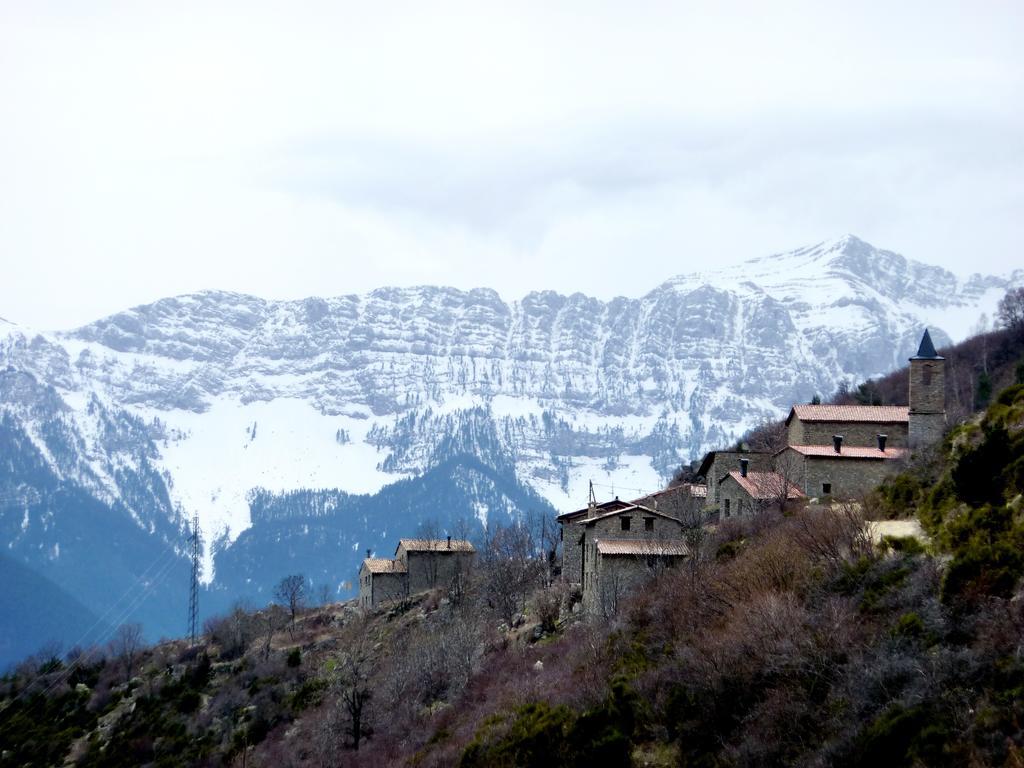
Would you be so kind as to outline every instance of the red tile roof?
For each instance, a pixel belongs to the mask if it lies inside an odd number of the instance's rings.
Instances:
[[[729,476],[736,480],[740,485],[753,499],[766,500],[779,497],[783,484],[787,482],[783,476],[775,472],[749,472],[744,478],[738,470],[729,471]],[[787,483],[788,487],[787,495],[788,499],[802,498],[806,495],[793,483]]]
[[[689,552],[684,542],[676,540],[644,539],[625,540],[621,539],[603,539],[597,541],[597,550],[601,555],[622,556],[686,556]]]
[[[794,416],[805,422],[847,422],[899,424],[909,422],[909,406],[828,405],[794,405],[786,421],[787,425]]]
[[[904,458],[908,453],[907,449],[901,448],[888,448],[884,451],[880,451],[877,447],[851,446],[844,444],[838,454],[832,445],[790,445],[789,448],[805,456],[813,457],[863,459],[895,460]]]

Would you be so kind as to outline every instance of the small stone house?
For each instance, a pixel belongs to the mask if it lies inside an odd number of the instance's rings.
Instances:
[[[806,497],[799,487],[784,476],[776,472],[756,471],[749,471],[745,464],[727,473],[717,484],[717,491],[720,520],[739,517],[747,517],[781,503],[785,494],[785,502],[795,502]]]
[[[385,603],[395,602],[405,598],[408,594],[407,568],[404,562],[394,559],[366,557],[363,562],[359,572],[359,604],[361,608],[370,609]]]
[[[585,529],[577,524],[589,518],[595,518],[603,514],[635,507],[645,507],[666,516],[682,520],[691,516],[692,510],[699,510],[704,506],[703,487],[684,484],[652,493],[630,501],[624,501],[618,498],[600,503],[594,502],[586,507],[559,515],[557,521],[561,527],[562,553],[562,579],[573,584],[582,584],[583,578],[582,555]]]
[[[718,484],[729,472],[737,468],[740,459],[747,459],[750,470],[757,471],[772,471],[772,458],[770,454],[765,452],[737,451],[728,451],[720,450],[707,453],[698,468],[697,474],[705,479],[705,505],[712,508],[719,506],[718,491]]]
[[[663,568],[671,567],[686,554],[683,521],[649,507],[634,504],[588,517],[574,524],[582,531],[581,542],[580,580],[584,609],[591,612],[612,611],[619,598]]]
[[[560,533],[562,545],[562,579],[568,582],[577,584],[581,583],[582,565],[582,553],[583,531],[575,524],[588,517],[629,507],[632,503],[616,498],[599,504],[594,502],[583,508],[559,515],[556,519],[560,526]]]
[[[583,590],[584,609],[591,613],[614,614],[618,608],[619,600],[631,591],[641,586],[654,575],[665,569],[674,567],[688,556],[688,548],[682,539],[669,540],[647,539],[624,540],[620,539],[598,539],[595,544],[590,586]]]
[[[449,587],[471,569],[475,556],[475,549],[469,541],[448,539],[400,539],[393,559],[367,557],[362,563],[359,573],[359,606],[369,609],[438,587]]]
[[[843,499],[853,499],[870,490],[882,482],[887,475],[899,470],[908,454],[907,448],[893,448],[888,446],[882,435],[878,436],[878,443],[875,447],[853,446],[845,445],[843,437],[836,435],[832,445],[791,445],[779,452],[779,464],[786,467],[786,475],[809,496],[830,496]]]

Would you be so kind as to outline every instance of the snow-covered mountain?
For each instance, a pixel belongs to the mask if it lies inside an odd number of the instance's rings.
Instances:
[[[38,333],[0,323],[0,365],[11,379],[0,408],[57,477],[76,483],[109,507],[123,509],[139,528],[169,539],[193,513],[199,515],[209,539],[226,547],[251,525],[250,502],[254,488],[277,495],[314,488],[372,495],[395,481],[417,477],[457,455],[472,454],[513,474],[516,482],[562,509],[583,503],[588,480],[630,496],[660,487],[681,462],[734,439],[759,421],[782,414],[791,403],[834,391],[840,383],[890,371],[912,354],[925,324],[938,344],[964,337],[982,312],[991,313],[1007,286],[1024,284],[1024,273],[963,278],[849,237],[735,266],[674,277],[640,298],[599,299],[544,291],[508,303],[490,289],[463,291],[441,287],[383,288],[364,295],[277,302],[218,290],[170,298],[115,314],[73,331]],[[4,518],[23,520],[20,494],[33,493],[24,481],[0,502]],[[44,433],[59,424],[71,449],[56,457]],[[19,394],[26,385],[51,406],[33,411]],[[473,514],[486,520],[488,507],[480,502]]]

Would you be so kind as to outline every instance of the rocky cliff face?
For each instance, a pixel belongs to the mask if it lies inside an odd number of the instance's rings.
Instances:
[[[741,266],[672,278],[642,297],[603,301],[577,294],[535,293],[508,304],[492,289],[461,291],[442,287],[384,288],[365,295],[277,302],[219,291],[157,300],[68,332],[33,334],[6,324],[0,331],[0,365],[49,389],[53,408],[81,437],[73,474],[104,502],[119,503],[141,528],[180,524],[176,515],[199,513],[209,535],[229,544],[250,524],[249,494],[255,487],[273,493],[325,488],[370,495],[396,480],[415,477],[459,453],[479,455],[561,509],[582,503],[589,479],[629,496],[659,487],[681,462],[733,440],[758,421],[781,415],[790,404],[895,367],[912,354],[925,324],[939,345],[964,334],[982,312],[990,312],[1007,286],[1024,282],[1024,273],[961,280],[950,273],[849,238],[747,262]],[[42,424],[11,386],[1,406],[28,435]],[[146,476],[150,491],[127,494],[116,479],[124,466]],[[40,447],[41,460],[63,468]]]

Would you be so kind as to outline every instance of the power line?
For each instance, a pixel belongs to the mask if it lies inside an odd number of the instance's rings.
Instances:
[[[645,495],[647,492],[645,489],[603,484],[591,481],[591,486],[596,487],[606,488],[614,492],[616,488],[623,491],[632,491],[641,495]]]
[[[84,640],[137,586],[143,585],[143,590],[131,600],[106,632],[101,634],[96,638],[95,647],[101,646],[110,639],[120,626],[141,604],[162,581],[175,563],[177,554],[172,548],[166,548],[164,552],[144,571],[120,598],[112,604],[76,644],[80,645]],[[90,656],[84,652],[62,671],[60,675],[41,691],[40,695],[45,696],[68,680],[77,668]],[[15,697],[0,707],[0,714],[26,696],[31,690],[30,684]],[[145,577],[154,566],[162,561],[169,553],[172,557],[162,564],[148,585],[141,583]]]

